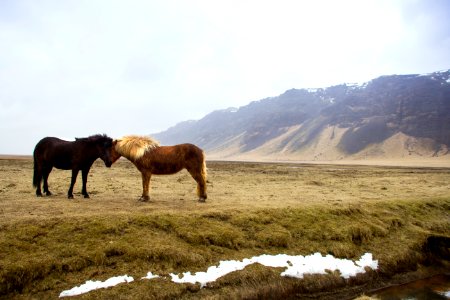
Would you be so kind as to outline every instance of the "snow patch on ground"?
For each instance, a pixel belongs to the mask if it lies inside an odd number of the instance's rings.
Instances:
[[[155,275],[157,274],[152,274],[152,272],[148,272],[146,276],[145,276],[140,279],[152,279],[160,277],[161,276]]]
[[[170,274],[172,281],[176,283],[190,283],[194,284],[199,283],[202,288],[208,283],[213,282],[223,276],[232,272],[244,269],[247,266],[255,263],[259,263],[268,267],[283,267],[287,269],[279,275],[288,277],[303,278],[303,274],[326,274],[327,270],[334,271],[338,270],[343,278],[348,278],[364,272],[366,267],[376,270],[378,267],[378,260],[373,260],[372,253],[366,253],[357,261],[336,258],[331,255],[322,256],[319,252],[314,254],[305,256],[300,255],[294,256],[284,254],[274,255],[261,255],[239,261],[235,260],[221,261],[218,266],[212,266],[208,268],[206,272],[198,272],[194,274],[187,272],[180,274]],[[125,282],[131,282],[135,279],[129,276],[125,275],[123,276],[113,277],[103,282],[99,281],[88,281],[83,285],[61,292],[60,297],[79,295],[97,289],[110,287]],[[146,276],[140,279],[152,279],[160,276],[148,272]]]
[[[188,272],[181,274],[170,274],[173,282],[180,283],[198,283],[203,287],[208,283],[213,281],[231,272],[244,269],[247,266],[254,263],[259,263],[268,267],[284,267],[287,269],[280,275],[289,277],[302,278],[304,274],[326,274],[326,270],[334,271],[338,270],[343,278],[348,278],[365,272],[365,267],[369,267],[373,269],[378,269],[378,261],[373,259],[371,253],[366,253],[358,260],[354,262],[351,260],[335,258],[331,255],[322,256],[319,252],[308,256],[292,256],[283,254],[275,255],[263,255],[254,257],[240,261],[221,261],[218,266],[212,266],[208,268],[206,272],[198,272],[194,274]]]
[[[134,281],[134,278],[130,276],[126,275],[122,276],[119,276],[110,278],[105,281],[92,281],[90,280],[86,281],[86,283],[68,290],[64,291],[60,293],[59,297],[74,296],[86,293],[96,289],[105,288],[111,287],[121,283],[128,283]]]

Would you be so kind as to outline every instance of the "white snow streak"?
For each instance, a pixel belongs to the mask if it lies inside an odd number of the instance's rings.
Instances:
[[[111,287],[117,285],[117,284],[126,282],[128,283],[134,281],[134,278],[127,275],[123,275],[125,276],[119,276],[110,278],[103,282],[101,281],[92,281],[88,280],[85,284],[75,287],[69,290],[64,291],[60,293],[59,297],[73,296],[78,295],[89,292],[96,289],[105,288]]]
[[[152,274],[152,272],[148,272],[146,276],[141,278],[142,279],[152,279],[160,277],[161,276],[155,275],[157,274]]]
[[[276,255],[261,255],[239,261],[234,260],[226,261],[220,261],[219,265],[209,267],[206,272],[198,272],[194,274],[190,272],[186,272],[182,274],[170,274],[172,281],[176,283],[190,283],[194,284],[199,283],[202,288],[208,283],[213,282],[223,276],[232,272],[244,269],[247,266],[255,263],[259,263],[268,267],[283,267],[287,269],[279,275],[288,277],[303,278],[303,274],[327,274],[326,270],[334,271],[338,270],[343,278],[348,278],[365,272],[365,266],[375,270],[378,268],[378,261],[373,259],[371,253],[366,253],[357,261],[336,258],[331,255],[322,256],[319,252],[311,255],[305,256],[300,255],[294,256],[282,254]],[[84,284],[66,291],[61,292],[60,297],[79,295],[97,289],[110,287],[123,282],[131,282],[135,279],[126,275],[123,276],[113,277],[104,282],[98,281],[88,281]],[[160,276],[148,272],[146,276],[140,279],[152,279]]]
[[[372,259],[372,254],[368,253],[364,254],[358,261],[354,262],[350,260],[336,258],[331,255],[322,256],[319,252],[308,256],[292,256],[282,254],[273,256],[271,255],[262,255],[240,261],[221,261],[218,266],[212,266],[208,268],[206,272],[198,272],[193,275],[189,272],[183,273],[181,278],[179,274],[170,274],[173,282],[182,283],[200,283],[201,287],[205,286],[207,283],[215,281],[216,279],[234,271],[241,270],[247,266],[254,263],[259,263],[265,266],[272,267],[285,267],[286,269],[280,276],[303,278],[303,274],[326,274],[326,270],[334,271],[338,269],[342,277],[347,278],[365,272],[365,267],[369,267],[376,270],[378,266],[378,261]]]

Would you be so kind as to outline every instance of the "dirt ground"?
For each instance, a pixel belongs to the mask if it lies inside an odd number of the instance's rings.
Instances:
[[[32,183],[32,159],[0,159],[0,212],[2,216],[0,223],[23,218],[42,218],[58,215],[84,215],[108,213],[119,214],[131,212],[151,213],[205,211],[219,211],[232,209],[247,210],[317,205],[338,206],[355,203],[370,203],[392,199],[431,199],[448,196],[450,192],[450,168],[442,168],[347,165],[328,165],[285,163],[215,162],[208,162],[208,199],[205,204],[197,202],[195,182],[185,170],[174,175],[160,176],[153,176],[151,180],[151,202],[145,203],[136,201],[142,193],[141,177],[139,171],[127,160],[121,159],[110,168],[106,168],[100,160],[95,163],[90,172],[88,182],[88,188],[91,198],[85,200],[81,194],[81,172],[74,189],[75,200],[67,200],[67,192],[70,182],[71,172],[55,169],[50,173],[49,186],[53,196],[37,198]]]

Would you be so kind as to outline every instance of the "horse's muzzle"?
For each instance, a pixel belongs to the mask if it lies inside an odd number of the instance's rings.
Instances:
[[[106,162],[105,161],[105,166],[109,168],[112,166],[112,162],[110,161]]]

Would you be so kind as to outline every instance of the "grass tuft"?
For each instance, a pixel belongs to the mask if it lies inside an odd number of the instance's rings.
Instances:
[[[259,246],[263,248],[271,247],[284,248],[288,248],[292,238],[291,234],[288,230],[281,226],[277,224],[273,224],[266,226],[260,231],[256,233],[255,237],[257,241]]]

